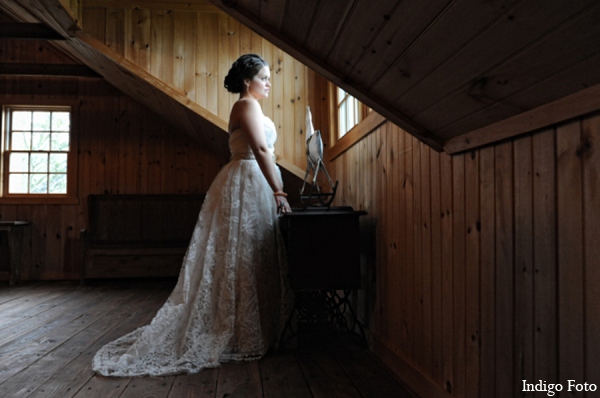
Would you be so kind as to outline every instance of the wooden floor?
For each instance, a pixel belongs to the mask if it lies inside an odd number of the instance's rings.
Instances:
[[[104,344],[148,322],[164,302],[173,286],[172,282],[113,281],[84,286],[68,282],[27,283],[16,287],[0,284],[0,397],[78,397],[106,398],[111,397],[230,397],[283,397],[287,398],[306,397],[391,397],[398,398],[411,397],[380,363],[353,338],[329,340],[326,344],[308,343],[269,354],[259,361],[223,364],[220,368],[204,370],[198,374],[151,378],[106,378],[95,374],[90,367],[92,356]]]

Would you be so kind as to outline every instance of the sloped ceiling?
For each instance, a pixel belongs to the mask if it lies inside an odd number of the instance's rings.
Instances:
[[[281,48],[354,95],[393,122],[438,149],[465,138],[463,148],[468,147],[469,133],[525,113],[600,83],[600,2],[593,0],[566,1],[562,0],[340,0],[208,0],[224,11],[249,26]],[[480,143],[497,138],[478,137]],[[595,101],[591,108],[600,105]]]
[[[551,120],[554,113],[563,118],[600,108],[600,2],[593,0],[335,0],[201,0],[208,1],[256,31],[270,41],[349,92],[390,120],[436,149],[452,153],[509,136],[502,121],[523,119],[521,124],[534,128]],[[130,75],[125,59],[115,60],[103,53],[90,37],[77,33],[76,16],[71,14],[66,0],[6,0],[0,3],[0,9],[20,22],[42,22],[65,38],[78,38],[61,45],[63,49],[127,93],[153,109],[159,96],[163,106],[160,113],[193,134],[211,150],[218,154],[227,153],[226,142],[211,132],[224,130],[220,121],[150,76]],[[540,122],[528,124],[532,111],[544,108],[549,116]],[[566,98],[585,104],[565,114],[562,99]],[[202,125],[201,130],[190,127]],[[170,0],[161,0],[167,6]]]

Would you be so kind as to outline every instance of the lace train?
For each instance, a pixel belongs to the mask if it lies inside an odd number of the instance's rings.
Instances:
[[[264,355],[269,348],[276,344],[290,306],[290,295],[286,285],[285,269],[280,268],[281,253],[276,228],[276,206],[269,187],[255,160],[233,160],[220,171],[207,194],[185,257],[176,287],[150,324],[142,327],[104,346],[93,358],[93,369],[102,375],[113,376],[168,375],[184,372],[194,373],[206,368],[218,366],[220,362],[256,359]]]

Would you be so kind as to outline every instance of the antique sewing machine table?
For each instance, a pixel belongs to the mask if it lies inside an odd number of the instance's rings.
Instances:
[[[300,329],[309,330],[311,334],[323,334],[331,332],[348,331],[353,332],[357,329],[362,342],[367,343],[362,325],[358,320],[350,299],[351,291],[361,287],[360,253],[360,228],[359,217],[367,213],[363,211],[356,211],[349,207],[312,207],[293,209],[292,213],[281,215],[279,219],[279,227],[285,244],[290,286],[295,294],[294,306],[282,337],[282,343],[293,337],[301,337]]]

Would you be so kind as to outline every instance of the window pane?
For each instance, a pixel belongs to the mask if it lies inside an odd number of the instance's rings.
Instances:
[[[32,112],[28,111],[13,111],[12,114],[12,130],[23,130],[27,131],[31,130],[31,118]]]
[[[338,105],[345,101],[346,96],[346,92],[342,89],[338,87],[337,97]]]
[[[50,120],[51,112],[41,111],[35,111],[33,114],[33,131],[50,131]]]
[[[70,131],[70,112],[52,112],[52,131]]]
[[[67,173],[67,153],[50,153],[50,162],[49,167],[50,165],[49,171],[52,172]]]
[[[69,149],[69,134],[67,133],[52,133],[51,138],[51,150],[54,151],[68,151]]]
[[[349,98],[348,103],[348,112],[347,114],[348,122],[347,129],[349,130],[353,128],[356,123],[355,122],[355,117],[356,111],[354,98]]]
[[[11,133],[11,149],[14,150],[27,150],[27,151],[31,150],[31,133],[27,132],[22,133]]]
[[[30,176],[29,193],[34,194],[43,194],[47,193],[48,189],[47,190],[48,184],[48,174],[31,174]]]
[[[30,159],[30,172],[36,173],[43,172],[48,172],[48,154],[44,153],[41,154],[37,153],[32,153]]]
[[[350,112],[349,111],[349,107],[347,107],[346,116],[345,114],[346,120],[346,132],[350,130],[352,127],[352,116]]]
[[[49,193],[54,194],[63,194],[67,193],[67,186],[66,182],[67,182],[66,174],[50,174],[49,179],[50,177],[49,186]]]
[[[29,153],[11,153],[10,155],[9,168],[9,172],[13,173],[16,172],[27,172],[29,169]]]
[[[347,132],[346,115],[347,111],[346,110],[346,102],[345,102],[341,104],[340,109],[339,115],[340,123],[339,130],[340,128],[340,134],[342,135],[346,133]]]
[[[37,151],[46,151],[50,150],[50,133],[46,132],[42,133],[33,133],[32,136],[32,150]]]
[[[28,193],[27,189],[28,183],[28,174],[9,174],[9,185],[8,189],[10,194],[15,194]]]

